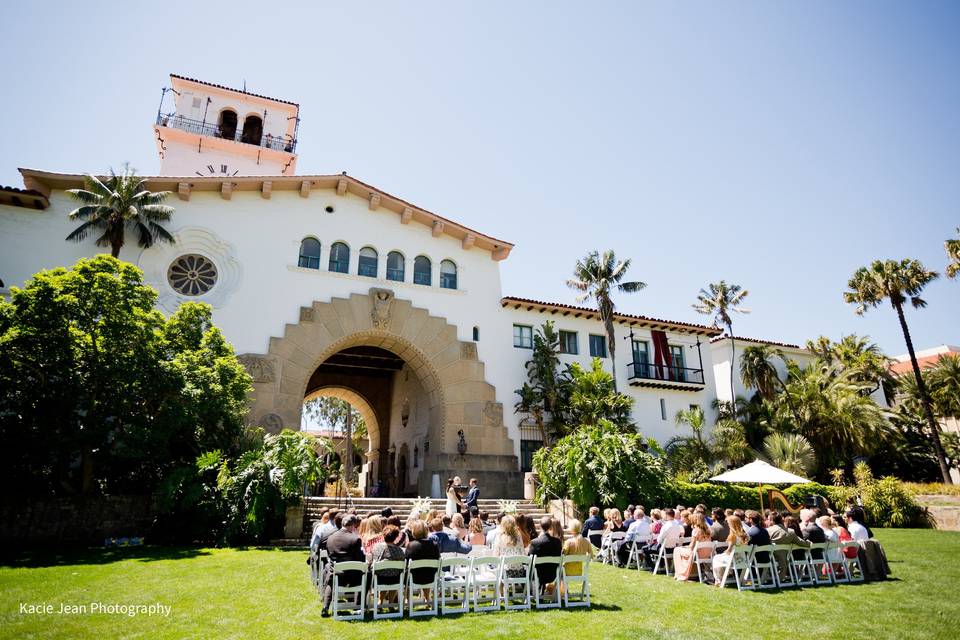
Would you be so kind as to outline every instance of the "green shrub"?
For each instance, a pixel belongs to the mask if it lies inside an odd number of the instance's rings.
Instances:
[[[937,495],[960,496],[960,485],[950,485],[942,483],[921,483],[907,482],[903,484],[909,491],[915,495]]]
[[[593,505],[614,506],[622,509],[632,502],[640,501],[645,504],[660,504],[667,495],[667,475],[662,460],[648,453],[645,439],[637,433],[624,433],[608,421],[602,419],[597,427],[582,426],[573,433],[558,440],[553,447],[542,449],[535,455],[533,465],[539,476],[538,498],[542,503],[554,495],[570,498],[579,509],[586,509]]]

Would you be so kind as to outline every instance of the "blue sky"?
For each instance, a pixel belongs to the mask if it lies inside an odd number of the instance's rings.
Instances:
[[[942,243],[960,223],[960,2],[546,3],[523,2],[83,3],[21,2],[4,7],[5,36],[0,45],[4,98],[0,103],[0,183],[19,186],[18,165],[58,171],[100,171],[128,160],[145,175],[159,167],[150,128],[170,71],[301,103],[299,173],[347,172],[419,205],[518,245],[502,267],[504,294],[573,303],[574,295],[564,284],[577,258],[596,247],[633,259],[632,275],[650,285],[641,293],[619,297],[619,310],[687,321],[702,321],[691,308],[699,288],[722,277],[748,288],[750,315],[736,317],[736,333],[797,343],[820,334],[867,333],[891,355],[905,352],[895,315],[887,306],[858,319],[840,297],[851,272],[875,258],[915,257],[940,272],[946,264]],[[907,314],[917,347],[959,342],[960,283],[942,279],[926,289],[927,309]]]

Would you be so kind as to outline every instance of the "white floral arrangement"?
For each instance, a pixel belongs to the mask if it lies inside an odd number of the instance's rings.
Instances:
[[[509,515],[513,515],[517,513],[518,500],[502,500],[498,500],[498,506],[501,513]]]
[[[432,508],[432,500],[428,497],[418,497],[411,500],[412,506],[410,511],[419,513],[421,517],[427,514]]]

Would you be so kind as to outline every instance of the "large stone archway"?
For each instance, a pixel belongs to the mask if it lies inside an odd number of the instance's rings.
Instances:
[[[283,336],[271,338],[267,355],[247,354],[241,357],[255,381],[250,420],[273,432],[284,426],[297,428],[300,422],[301,408],[311,376],[329,357],[352,347],[377,347],[394,353],[417,376],[429,405],[429,426],[423,451],[423,469],[416,488],[421,496],[429,494],[434,473],[442,480],[451,475],[479,478],[488,496],[520,497],[521,479],[513,446],[503,422],[503,407],[496,399],[495,388],[485,381],[483,363],[478,360],[475,342],[458,341],[456,327],[405,300],[396,299],[391,290],[372,288],[369,294],[353,294],[347,299],[335,298],[327,302],[318,301],[300,310],[300,322],[286,325]],[[462,430],[467,449],[465,455],[458,452],[459,434]],[[381,437],[378,446],[386,445]]]

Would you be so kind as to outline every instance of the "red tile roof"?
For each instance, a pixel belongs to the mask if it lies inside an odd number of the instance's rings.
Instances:
[[[28,208],[45,209],[49,204],[48,199],[40,192],[30,189],[23,189],[0,185],[0,204],[7,204],[20,207]]]
[[[797,344],[785,343],[762,339],[753,338],[742,336],[734,336],[736,341],[748,342],[773,346],[777,346],[785,348],[798,349],[805,349]],[[711,343],[717,343],[730,337],[726,334],[724,334],[711,339]]]
[[[299,107],[299,104],[289,101],[275,98],[225,86],[197,79],[170,73],[170,77],[200,84],[216,88],[239,93],[276,102],[287,104],[294,106]]]
[[[717,328],[698,324],[674,321],[633,314],[615,313],[615,319],[619,322],[633,325],[650,326],[663,328],[684,330],[693,333],[711,336],[719,334],[721,330]],[[506,296],[501,299],[501,307],[513,306],[516,308],[525,307],[529,310],[537,308],[541,311],[565,311],[564,315],[574,312],[592,318],[599,318],[599,313],[596,309],[566,304],[541,301],[526,298]]]
[[[941,357],[945,355],[957,355],[945,352],[917,358],[918,364],[921,369],[935,366]],[[890,372],[895,375],[901,375],[912,372],[912,363],[908,358],[907,360],[893,363],[890,367]]]

